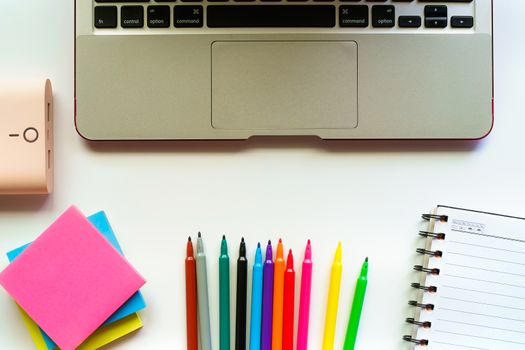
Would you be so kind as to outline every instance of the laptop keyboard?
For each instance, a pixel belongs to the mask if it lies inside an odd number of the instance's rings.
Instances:
[[[424,30],[449,29],[458,31],[473,28],[475,24],[473,0],[325,0],[139,0],[94,0],[94,30],[106,31],[113,29],[129,30],[134,29],[174,31],[185,28],[350,28],[359,29],[368,28],[387,29],[391,28]]]

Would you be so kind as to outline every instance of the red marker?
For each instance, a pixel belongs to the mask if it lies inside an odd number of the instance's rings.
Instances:
[[[294,321],[295,288],[295,275],[292,250],[289,250],[286,263],[286,268],[284,276],[284,286],[283,309],[283,343],[282,350],[293,350]]]
[[[186,309],[187,331],[187,350],[198,350],[197,311],[197,295],[196,272],[196,262],[194,257],[193,246],[190,236],[187,243],[187,250],[185,262],[186,284]]]

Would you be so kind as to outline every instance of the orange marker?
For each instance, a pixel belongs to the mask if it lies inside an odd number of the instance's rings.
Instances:
[[[185,262],[186,284],[186,309],[187,331],[187,350],[198,350],[197,313],[197,294],[196,271],[196,262],[194,257],[193,246],[190,236],[187,243],[187,252]]]
[[[274,283],[273,306],[272,336],[272,350],[281,350],[283,342],[283,307],[284,285],[284,281],[285,263],[283,255],[283,246],[282,241],[280,238],[277,246],[276,259],[274,265]]]
[[[292,250],[289,251],[286,263],[286,269],[284,278],[283,321],[283,343],[282,350],[293,350],[294,321],[295,286],[295,275],[293,257]]]

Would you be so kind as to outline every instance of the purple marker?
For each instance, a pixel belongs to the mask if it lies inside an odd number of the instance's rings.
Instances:
[[[266,250],[266,255],[263,270],[263,290],[262,313],[261,340],[261,350],[272,350],[272,332],[273,310],[273,294],[274,272],[274,265],[273,261],[271,241],[269,241]]]

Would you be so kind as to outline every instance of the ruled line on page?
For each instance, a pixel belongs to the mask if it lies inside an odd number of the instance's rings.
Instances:
[[[508,306],[501,305],[489,303],[480,302],[476,301],[468,300],[457,298],[450,297],[444,296],[440,296],[441,299],[445,299],[463,302],[475,304],[477,304],[497,307],[509,309],[523,311],[525,311],[525,309],[524,308],[520,308]]]
[[[500,248],[498,248],[482,245],[470,243],[462,242],[453,240],[449,240],[448,243],[460,244],[461,245],[473,246],[483,248],[500,251],[516,253],[525,255],[525,251],[518,251]]]
[[[451,323],[466,325],[476,327],[486,328],[496,330],[512,332],[516,333],[525,334],[525,331],[514,330],[512,329],[502,328],[484,325],[471,323],[465,322],[456,321],[439,318],[438,319],[439,321]]]
[[[512,287],[521,288],[525,289],[525,286],[521,285],[517,285],[500,282],[488,280],[479,279],[468,277],[456,275],[446,274],[441,274],[441,276],[446,276],[448,277],[459,278],[474,281],[482,282],[487,283],[502,285]]]
[[[520,345],[525,345],[525,343],[519,342],[503,339],[487,337],[480,336],[468,334],[452,332],[448,331],[439,330],[435,329],[434,331],[439,333],[443,333],[456,335],[470,337],[474,338],[490,340],[508,343]]]
[[[491,238],[506,240],[518,242],[523,243],[525,243],[525,240],[518,239],[502,236],[486,234],[472,232],[468,232],[460,231],[452,229],[451,231],[473,235],[481,236]]]
[[[454,312],[467,314],[494,318],[512,321],[521,322],[525,323],[525,320],[521,319],[507,318],[507,317],[492,315],[480,313],[470,312],[462,310],[458,310],[454,309],[446,308],[441,307],[440,310],[450,311]]]
[[[442,285],[442,287],[454,289],[459,290],[475,292],[485,294],[494,295],[499,296],[512,298],[516,299],[525,300],[525,298],[523,297],[514,296],[510,295],[503,294],[490,292],[479,290],[469,289],[465,288],[457,287],[446,285]]]
[[[479,270],[489,272],[499,273],[503,274],[516,276],[525,277],[525,274],[514,273],[496,270],[480,268],[481,267],[462,265],[463,264],[448,263],[448,262],[444,264],[447,265],[472,269]]]
[[[482,348],[470,346],[459,344],[450,343],[438,341],[432,341],[432,343],[447,345],[464,348],[468,349],[481,350],[491,350],[488,348]]]
[[[477,258],[487,260],[500,262],[512,264],[517,265],[525,266],[525,263],[521,263],[505,260],[496,259],[492,258],[489,258],[482,256],[471,255],[462,253],[454,252],[447,251],[446,254],[450,254],[463,256],[473,258]]]

